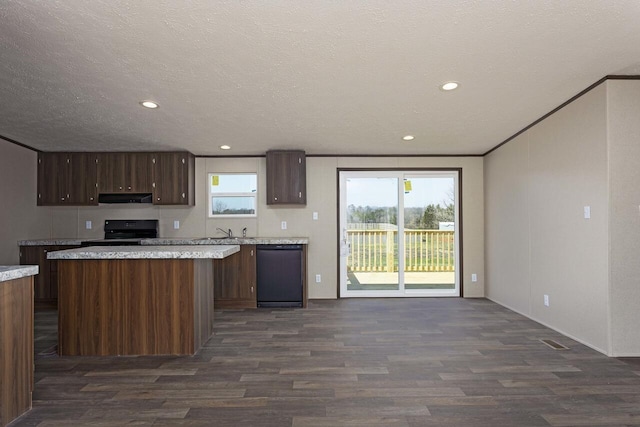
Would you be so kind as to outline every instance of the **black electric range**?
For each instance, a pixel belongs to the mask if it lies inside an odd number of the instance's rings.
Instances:
[[[159,220],[105,220],[104,229],[105,233],[104,239],[87,240],[81,242],[81,246],[85,247],[92,246],[126,246],[139,245],[143,239],[158,238]]]

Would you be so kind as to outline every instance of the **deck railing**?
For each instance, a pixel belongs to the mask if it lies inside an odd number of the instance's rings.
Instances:
[[[437,230],[405,230],[404,234],[405,258],[405,271],[426,272],[450,272],[455,270],[454,245],[454,232]],[[347,230],[347,237],[351,245],[351,252],[347,261],[349,268],[355,272],[393,272],[398,271],[397,253],[398,249],[397,230],[368,229],[370,230]]]

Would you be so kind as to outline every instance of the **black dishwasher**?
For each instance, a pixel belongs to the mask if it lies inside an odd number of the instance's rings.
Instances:
[[[256,245],[257,255],[256,259],[257,267],[257,307],[302,307],[303,295],[303,268],[302,245],[289,244],[281,245]]]

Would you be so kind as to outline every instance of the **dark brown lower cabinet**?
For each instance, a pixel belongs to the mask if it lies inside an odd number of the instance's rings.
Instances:
[[[241,245],[239,252],[223,259],[214,259],[214,302],[215,308],[257,308],[256,287],[256,276],[255,245]]]
[[[52,305],[57,304],[58,292],[57,260],[47,260],[47,252],[70,249],[80,247],[76,245],[49,245],[45,246],[20,246],[20,265],[39,265],[39,274],[34,277],[34,301],[38,303]]]

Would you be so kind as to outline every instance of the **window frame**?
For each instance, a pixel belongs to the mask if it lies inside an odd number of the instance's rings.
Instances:
[[[256,218],[258,214],[258,189],[259,185],[257,172],[211,172],[207,174],[208,214],[208,218]],[[229,175],[253,175],[256,179],[256,188],[255,192],[214,192],[212,184],[212,176],[227,176]],[[252,197],[254,200],[255,213],[251,214],[213,214],[213,199],[216,195],[220,197]]]

